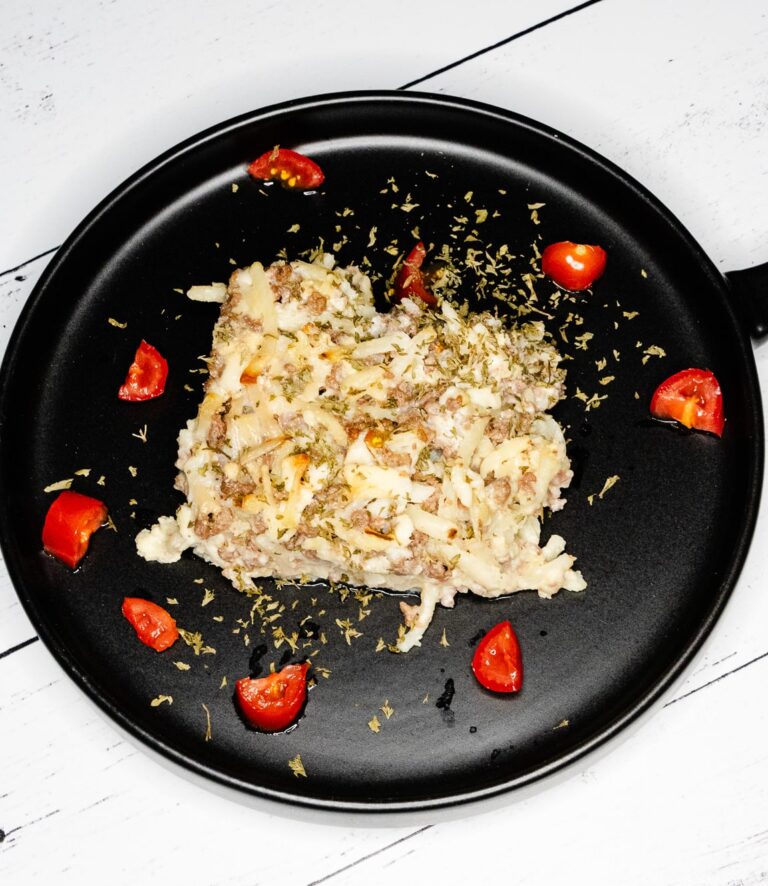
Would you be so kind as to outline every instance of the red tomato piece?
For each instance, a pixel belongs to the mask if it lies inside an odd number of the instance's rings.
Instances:
[[[607,258],[605,250],[599,246],[562,241],[547,246],[542,255],[541,266],[542,272],[563,288],[573,291],[581,291],[591,286],[604,272]]]
[[[150,601],[140,598],[125,597],[122,604],[122,613],[134,628],[140,641],[157,652],[161,652],[172,646],[180,636],[174,619],[164,608]]]
[[[262,678],[242,678],[236,682],[236,696],[239,708],[249,724],[265,732],[272,732],[284,730],[294,722],[299,715],[307,697],[307,672],[309,667],[307,663],[287,665],[280,671],[272,673]]]
[[[692,368],[678,372],[661,383],[653,395],[650,406],[651,413],[655,418],[675,420],[686,427],[709,432],[721,437],[725,423],[721,388],[714,374],[708,370]]]
[[[86,553],[91,535],[104,523],[107,517],[107,507],[97,499],[68,490],[62,492],[51,504],[45,518],[42,535],[43,546],[46,551],[73,569],[76,568]]]
[[[426,287],[424,275],[421,268],[426,256],[426,249],[420,240],[413,248],[404,261],[397,275],[395,283],[395,292],[393,300],[398,302],[405,298],[419,298],[430,306],[437,305],[437,299]]]
[[[129,368],[125,382],[118,391],[118,398],[127,401],[142,401],[156,398],[164,392],[168,371],[168,363],[153,346],[143,340],[136,352],[133,362]]]
[[[248,173],[254,178],[267,181],[277,181],[286,188],[292,190],[308,190],[317,188],[324,182],[325,178],[323,171],[316,163],[309,158],[295,151],[277,146],[272,150],[265,153],[252,162],[248,167]]]
[[[485,688],[497,692],[508,693],[517,692],[522,688],[523,672],[521,652],[517,638],[509,621],[502,621],[491,629],[479,643],[472,660],[472,669],[477,679]]]

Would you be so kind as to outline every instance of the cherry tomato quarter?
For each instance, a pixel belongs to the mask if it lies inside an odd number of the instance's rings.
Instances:
[[[292,150],[276,146],[273,150],[266,152],[251,163],[248,167],[248,173],[255,179],[267,181],[276,181],[289,190],[309,190],[318,188],[325,181],[325,176],[319,165],[304,155]]]
[[[236,697],[238,706],[243,716],[249,724],[265,732],[281,731],[289,727],[298,717],[307,698],[307,673],[309,666],[306,662],[287,666],[262,678],[242,678],[236,682]]]
[[[73,569],[77,567],[87,551],[91,535],[107,520],[107,507],[97,499],[69,490],[60,493],[50,506],[45,518],[42,535],[43,546],[46,551]]]
[[[606,266],[607,256],[605,251],[601,246],[574,243],[570,241],[563,241],[548,245],[542,254],[541,265],[542,272],[562,288],[573,291],[581,291],[591,286],[593,282],[602,276]]]
[[[122,613],[133,627],[140,641],[154,650],[161,653],[173,645],[180,636],[174,619],[164,608],[150,601],[140,598],[125,597],[122,604]]]
[[[722,437],[725,422],[722,393],[719,383],[712,371],[694,368],[690,368],[674,374],[661,383],[654,393],[650,405],[651,414],[656,418],[676,421],[688,428],[709,432]]]
[[[398,302],[405,298],[418,298],[430,306],[437,305],[437,299],[427,287],[421,267],[426,256],[426,250],[423,243],[419,241],[407,256],[398,272],[395,283],[395,292],[393,301]]]
[[[516,693],[522,688],[523,674],[522,657],[518,640],[509,621],[502,621],[491,629],[478,644],[472,660],[472,669],[475,676],[482,686],[492,691],[502,693]]]
[[[125,382],[118,391],[118,397],[125,401],[143,401],[155,398],[163,394],[168,373],[168,363],[153,346],[143,340],[136,352],[133,362],[129,368]]]

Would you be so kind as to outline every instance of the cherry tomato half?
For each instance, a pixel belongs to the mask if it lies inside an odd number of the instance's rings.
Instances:
[[[50,506],[45,518],[42,535],[43,546],[46,551],[73,569],[77,567],[87,551],[91,535],[107,520],[107,509],[102,501],[67,489],[60,493]]]
[[[407,297],[418,297],[429,306],[437,305],[437,299],[426,287],[424,275],[421,268],[426,256],[426,249],[420,240],[413,248],[404,261],[396,277],[393,301],[398,302]]]
[[[273,150],[266,152],[251,163],[248,167],[248,173],[254,178],[267,181],[277,181],[286,188],[292,190],[306,190],[318,188],[325,180],[324,174],[320,167],[309,158],[295,151],[276,146]]]
[[[721,437],[725,423],[721,388],[714,374],[708,370],[692,368],[678,372],[661,383],[653,395],[650,406],[651,413],[655,418],[675,420],[686,427],[709,432]]]
[[[168,371],[168,363],[153,346],[143,340],[136,352],[133,362],[129,368],[125,382],[118,391],[118,398],[127,401],[142,401],[156,398],[164,392]]]
[[[122,604],[122,613],[134,628],[139,639],[143,643],[158,652],[162,652],[172,646],[180,636],[174,619],[164,608],[150,601],[140,598],[125,597]]]
[[[306,663],[285,666],[281,671],[272,673],[262,678],[242,678],[236,682],[236,696],[238,705],[243,715],[249,724],[265,732],[273,732],[285,729],[293,723],[299,715],[307,697],[307,672],[310,665]]]
[[[479,643],[472,660],[472,669],[478,681],[486,688],[495,692],[510,693],[519,691],[522,687],[523,673],[521,652],[517,638],[509,621],[502,621],[491,629]]]
[[[607,256],[605,250],[599,246],[562,241],[547,246],[542,254],[541,264],[542,272],[563,288],[573,291],[581,291],[591,286],[594,281],[601,277],[605,269]]]

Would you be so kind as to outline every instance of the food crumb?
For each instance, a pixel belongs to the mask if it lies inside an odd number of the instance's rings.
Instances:
[[[215,599],[215,593],[211,590],[205,587],[204,591],[204,595],[201,603],[201,607],[205,607],[207,605]]]
[[[174,661],[174,664],[177,669],[181,671],[186,671],[190,670],[190,665],[184,662],[178,661]]]
[[[384,704],[382,705],[380,709],[388,721],[394,713],[394,709],[389,704],[388,700],[385,700]]]
[[[296,222],[287,229],[287,233],[295,233],[299,232],[301,226],[297,223]]]
[[[377,716],[375,714],[368,722],[368,726],[371,731],[375,733],[379,733],[381,726]]]
[[[151,707],[157,707],[163,703],[172,704],[173,702],[173,697],[169,695],[160,694],[156,698],[152,699],[150,703]]]
[[[166,601],[168,605],[178,605],[178,599],[176,598],[172,598],[168,597],[167,596]]]
[[[642,360],[643,366],[647,363],[651,356],[655,356],[661,358],[666,356],[666,353],[664,349],[657,345],[652,345],[644,350]]]
[[[108,317],[108,323],[112,326],[118,328],[123,329],[127,328],[127,322],[121,322],[115,319],[116,318]]]
[[[91,469],[89,468],[84,468],[78,470],[74,472],[76,476],[88,477],[91,473]]]
[[[605,482],[601,491],[597,496],[602,500],[604,496],[620,479],[619,475],[613,475],[608,477]]]
[[[43,492],[48,493],[56,491],[66,490],[71,488],[73,482],[73,478],[68,478],[63,480],[53,483],[47,486],[43,490]]]
[[[296,756],[288,761],[288,765],[295,777],[307,777],[306,771],[299,753]]]
[[[450,645],[448,640],[447,639],[446,630],[447,629],[443,628],[442,635],[440,641],[440,645],[447,648]]]
[[[554,729],[558,729],[565,728],[569,726],[569,720],[567,719],[563,719],[556,727],[555,725]]]
[[[145,424],[139,431],[132,434],[133,437],[135,437],[145,443],[147,442],[147,425]]]
[[[574,343],[576,348],[582,350],[587,350],[589,341],[594,338],[594,334],[590,332],[586,332],[581,335],[574,337]]]
[[[138,469],[134,466],[128,466],[128,470],[132,477],[136,477],[138,473]]]
[[[237,193],[239,189],[239,187],[238,183],[234,182],[231,185],[231,189],[232,193]]]
[[[206,731],[203,739],[207,742],[212,739],[211,718],[209,709],[204,703],[200,703],[205,712],[206,716],[207,724]]]

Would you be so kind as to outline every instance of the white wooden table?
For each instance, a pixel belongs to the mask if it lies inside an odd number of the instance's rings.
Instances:
[[[485,0],[469,5],[393,0],[381,4],[255,0],[165,0],[12,0],[0,7],[0,347],[4,347],[19,311],[52,254],[81,217],[128,174],[186,136],[236,114],[289,98],[339,90],[406,87],[476,99],[540,119],[586,143],[636,176],[680,218],[724,272],[768,260],[768,8],[763,0],[593,0]],[[749,558],[734,595],[696,664],[656,713],[606,752],[583,761],[557,783],[459,820],[380,827],[323,819],[307,821],[238,804],[180,777],[122,738],[68,680],[38,640],[5,574],[0,580],[0,882],[313,884],[317,883],[464,882],[653,884],[749,884],[768,881],[768,598],[763,578],[768,570],[768,514],[764,504]],[[763,390],[768,380],[768,346],[755,351]]]

